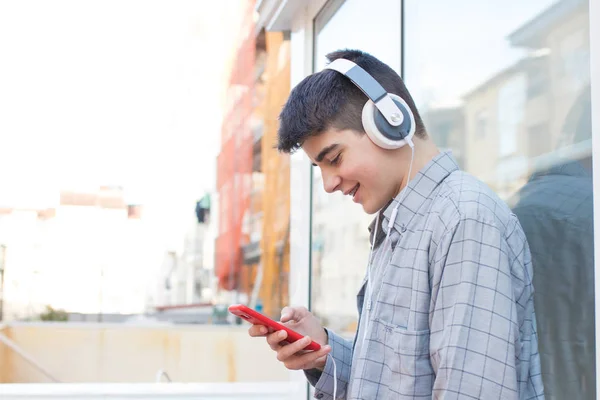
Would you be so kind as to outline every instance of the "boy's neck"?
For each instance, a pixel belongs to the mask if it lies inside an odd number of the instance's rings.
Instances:
[[[434,158],[441,152],[429,137],[423,139],[416,137],[413,139],[414,145],[414,158],[412,161],[412,169],[410,168],[411,160],[411,149],[407,146],[403,148],[402,156],[404,165],[402,181],[400,187],[396,196],[405,188],[409,180],[408,172],[411,170],[410,179],[411,180]]]

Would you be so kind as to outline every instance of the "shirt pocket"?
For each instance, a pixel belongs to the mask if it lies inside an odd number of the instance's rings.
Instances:
[[[389,396],[384,398],[408,398],[431,399],[434,380],[434,373],[431,365],[429,349],[429,340],[430,334],[429,330],[415,331],[408,330],[400,326],[378,319],[374,321],[378,342],[386,344],[378,349],[383,352],[380,362],[383,366],[381,384],[386,389]]]
[[[429,344],[430,334],[429,330],[412,331],[401,328],[398,328],[393,331],[395,336],[397,336],[397,355],[399,362],[398,378],[394,383],[394,390],[400,398],[407,396],[411,398],[427,399],[431,398],[435,375],[431,363],[429,348]]]
[[[394,389],[395,382],[398,378],[400,369],[400,360],[398,356],[398,336],[394,334],[394,325],[377,318],[372,320],[369,338],[366,347],[364,357],[361,377],[363,381],[358,397],[362,399],[393,399],[398,398],[398,394]]]

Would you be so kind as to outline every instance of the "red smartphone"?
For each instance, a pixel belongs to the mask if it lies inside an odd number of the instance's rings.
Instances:
[[[286,342],[292,343],[303,338],[304,336],[258,312],[242,304],[235,304],[228,307],[228,311],[233,314],[255,325],[261,325],[266,326],[270,334],[271,332],[283,330],[287,332]],[[313,341],[303,350],[310,350],[315,351],[320,349],[322,347],[317,342]]]

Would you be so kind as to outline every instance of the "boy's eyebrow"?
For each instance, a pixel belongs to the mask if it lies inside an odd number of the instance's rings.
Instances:
[[[338,143],[334,143],[322,149],[316,158],[316,162],[321,162],[328,153],[334,150],[338,147]]]

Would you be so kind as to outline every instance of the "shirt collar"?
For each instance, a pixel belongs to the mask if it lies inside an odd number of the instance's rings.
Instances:
[[[418,211],[420,207],[431,194],[438,185],[444,181],[446,177],[460,168],[450,151],[444,151],[435,156],[433,159],[426,164],[400,193],[385,206],[383,213],[378,213],[377,217],[372,221],[369,227],[371,234],[371,239],[377,218],[380,218],[378,231],[382,230],[387,233],[389,220],[394,208],[401,199],[402,201],[398,209],[398,213],[395,219],[394,227],[401,232],[406,231],[406,226]],[[379,236],[384,236],[378,234],[378,239],[375,245],[379,244],[380,240]]]

